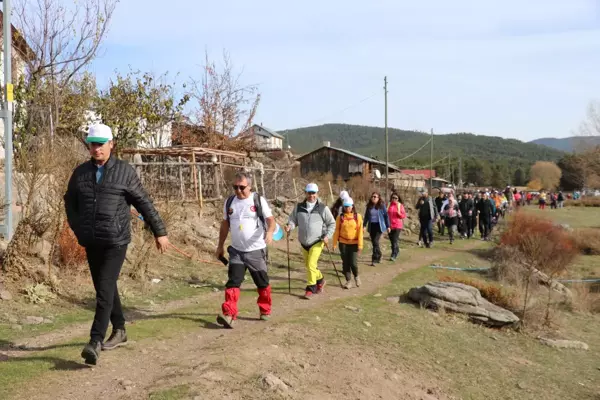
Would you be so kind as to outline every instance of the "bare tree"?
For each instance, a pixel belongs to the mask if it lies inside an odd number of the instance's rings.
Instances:
[[[27,45],[25,61],[25,76],[23,84],[30,91],[36,91],[42,86],[47,86],[51,94],[51,108],[54,121],[60,121],[61,97],[61,89],[71,84],[72,79],[78,76],[97,55],[101,44],[107,33],[118,0],[75,0],[67,5],[58,0],[16,0],[14,10],[15,24]],[[39,106],[33,99],[29,99],[30,105]]]
[[[223,66],[218,68],[215,62],[210,60],[208,53],[205,54],[205,64],[202,71],[203,75],[200,81],[192,79],[191,90],[191,96],[199,103],[196,112],[196,118],[199,124],[203,126],[207,134],[213,138],[211,145],[216,146],[223,145],[226,140],[234,138],[240,133],[245,131],[252,125],[260,99],[257,85],[241,85],[242,72],[236,74],[234,66],[227,52],[223,52]]]
[[[587,109],[586,118],[580,125],[579,129],[579,133],[583,136],[600,136],[600,100],[596,100],[590,102]]]

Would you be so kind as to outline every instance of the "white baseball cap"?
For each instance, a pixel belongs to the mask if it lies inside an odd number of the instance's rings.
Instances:
[[[310,183],[306,186],[305,191],[306,192],[318,192],[318,188],[317,184],[313,183]]]
[[[90,126],[88,134],[86,140],[87,143],[96,143],[103,144],[109,141],[113,140],[112,129],[106,125],[102,124],[96,124],[91,126]]]
[[[340,197],[343,201],[344,200],[348,198],[350,198],[349,193],[346,191],[344,190],[340,192]]]
[[[348,197],[344,199],[343,204],[344,207],[350,207],[354,205],[354,202],[352,198]]]

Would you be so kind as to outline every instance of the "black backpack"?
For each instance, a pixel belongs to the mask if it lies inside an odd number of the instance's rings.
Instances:
[[[261,197],[256,191],[253,195],[254,207],[255,205],[257,216],[262,225],[263,229],[266,234],[267,230],[266,222],[262,210]],[[226,202],[227,218],[228,224],[230,221],[229,212],[228,212],[231,206],[233,201],[237,196],[233,195],[228,198]]]

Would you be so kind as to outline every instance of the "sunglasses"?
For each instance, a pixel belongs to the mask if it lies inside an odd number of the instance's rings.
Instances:
[[[380,197],[375,195],[370,198],[376,198]]]
[[[248,186],[238,185],[234,185],[232,186],[234,190],[244,191]]]
[[[396,197],[392,197],[392,200],[397,200],[400,198]]]
[[[310,195],[314,195],[317,193],[313,191],[309,191],[307,192],[306,193],[306,194]]]

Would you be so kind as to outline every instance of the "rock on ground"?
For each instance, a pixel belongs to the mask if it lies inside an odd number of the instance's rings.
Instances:
[[[555,348],[573,349],[584,350],[589,350],[589,346],[585,343],[580,341],[564,340],[557,340],[539,337],[541,338],[538,338],[541,343],[547,346]]]
[[[482,297],[478,289],[471,286],[460,283],[450,282],[430,282],[425,285],[420,287],[410,289],[408,296],[411,300],[429,308],[436,309],[443,309],[468,315],[473,322],[477,322],[492,327],[516,326],[520,319],[511,312],[490,302]]]
[[[12,294],[6,290],[0,290],[0,300],[4,300],[8,301],[13,299]]]
[[[34,325],[46,323],[43,317],[29,316],[28,316],[22,321],[23,324],[28,325]]]
[[[272,390],[280,391],[285,392],[289,390],[289,386],[279,378],[276,376],[270,373],[267,374],[262,377],[262,380],[266,387]]]

